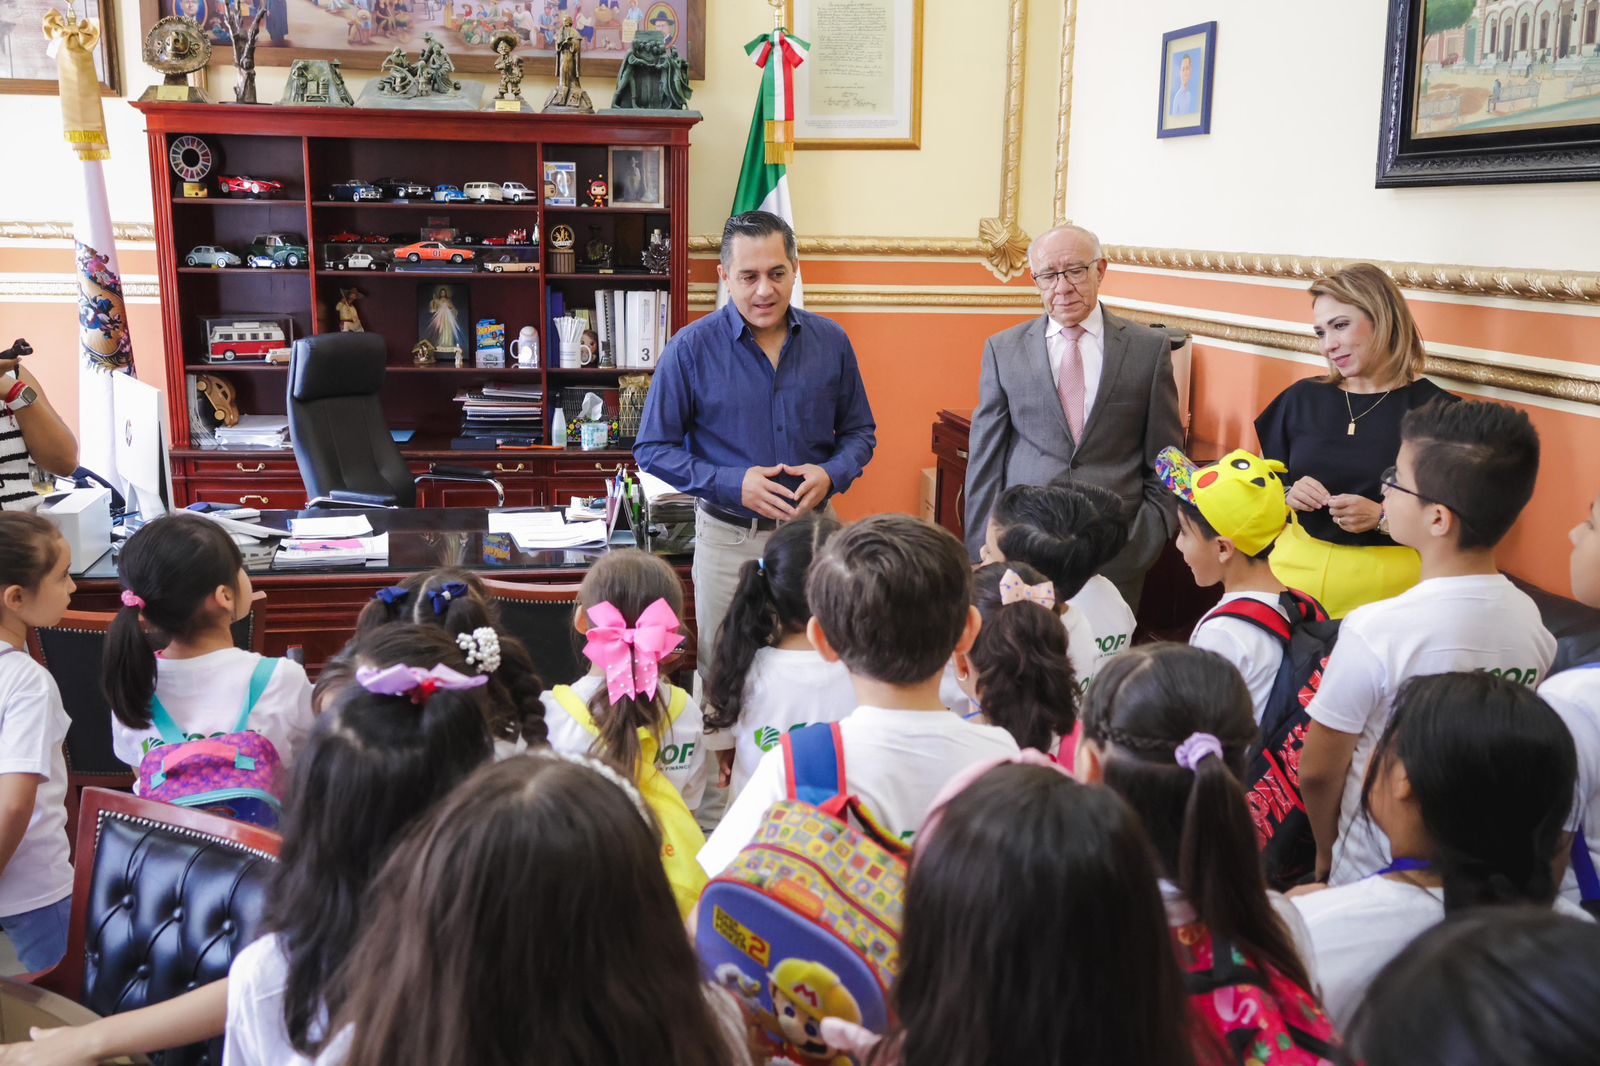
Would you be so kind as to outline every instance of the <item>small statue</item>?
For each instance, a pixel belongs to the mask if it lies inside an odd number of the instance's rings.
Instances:
[[[254,56],[258,34],[267,15],[267,9],[265,4],[256,9],[253,17],[244,14],[242,10],[245,0],[221,0],[222,20],[231,40],[237,72],[237,80],[235,88],[236,103],[256,103],[256,73]]]
[[[609,186],[604,178],[598,176],[590,181],[587,194],[593,207],[599,208],[607,205],[609,194]]]
[[[186,17],[168,16],[157,21],[146,35],[143,43],[142,54],[145,63],[165,76],[162,85],[149,87],[141,96],[141,100],[179,100],[204,103],[209,102],[204,92],[188,83],[188,75],[205,67],[211,59],[211,43],[197,22]]]
[[[340,299],[335,306],[339,321],[340,332],[364,332],[364,327],[360,319],[356,304],[363,296],[358,288],[340,289]]]
[[[600,227],[596,225],[590,225],[590,238],[586,244],[585,251],[586,262],[591,266],[600,270],[611,270],[613,266],[613,246],[603,241],[600,235]]]
[[[685,110],[692,95],[688,61],[674,49],[668,48],[664,34],[655,29],[640,29],[634,36],[630,52],[622,61],[612,105],[613,109]]]
[[[670,260],[670,238],[664,238],[660,229],[652,230],[649,243],[641,257],[643,266],[652,273],[661,274],[667,273]]]
[[[354,101],[343,81],[339,59],[329,60],[296,60],[291,64],[281,104],[294,105],[354,106]]]
[[[380,76],[377,82],[377,93],[382,96],[409,98],[419,95],[420,81],[417,68],[411,64],[403,47],[396,46],[380,65]]]
[[[412,349],[413,365],[418,366],[434,366],[436,362],[436,348],[432,343],[426,340],[422,340]]]
[[[354,101],[344,81],[342,74],[342,61],[335,58],[328,61],[328,75],[330,87],[343,106],[354,106]]]
[[[581,87],[581,55],[583,47],[583,37],[574,29],[572,17],[565,16],[556,41],[557,62],[556,71],[558,86],[551,93],[544,104],[543,111],[574,111],[582,113],[592,113],[594,109],[589,96]]]
[[[285,95],[281,103],[306,103],[307,99],[309,77],[306,60],[295,60],[291,65],[287,81]]]
[[[453,62],[446,53],[442,44],[435,39],[431,33],[424,32],[424,44],[419,56],[417,72],[422,84],[417,95],[446,94],[460,89],[460,84],[451,77],[455,70]]]
[[[501,74],[501,84],[494,98],[498,100],[520,100],[522,95],[521,86],[523,75],[523,59],[512,54],[519,40],[515,33],[502,30],[495,33],[491,39],[491,44],[496,57],[494,64],[495,70]]]

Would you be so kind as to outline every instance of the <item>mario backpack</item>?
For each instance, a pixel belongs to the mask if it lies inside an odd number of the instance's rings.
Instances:
[[[695,947],[710,978],[734,993],[768,1041],[773,1059],[808,1066],[846,1066],[854,1060],[821,1039],[821,1021],[832,1016],[881,1034],[889,1027],[888,992],[899,970],[898,944],[903,914],[908,848],[876,823],[857,798],[849,794],[842,740],[837,723],[806,726],[782,738],[789,798],[772,805],[752,842],[708,885],[700,900]]]

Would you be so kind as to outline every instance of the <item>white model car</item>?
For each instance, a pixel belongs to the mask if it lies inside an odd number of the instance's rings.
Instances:
[[[503,182],[501,186],[504,201],[515,203],[529,203],[536,202],[537,197],[534,191],[519,182]]]
[[[493,202],[503,202],[504,196],[500,184],[491,182],[469,182],[463,188],[463,192],[469,201],[480,203]]]

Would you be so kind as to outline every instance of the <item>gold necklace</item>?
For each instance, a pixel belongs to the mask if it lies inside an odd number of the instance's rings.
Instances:
[[[1349,421],[1347,427],[1347,436],[1354,436],[1356,432],[1356,424],[1359,419],[1369,414],[1386,399],[1392,390],[1386,390],[1380,398],[1359,415],[1355,414],[1351,405],[1349,391],[1341,389],[1346,400]]]

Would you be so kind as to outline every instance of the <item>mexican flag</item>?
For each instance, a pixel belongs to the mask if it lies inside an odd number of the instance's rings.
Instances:
[[[794,218],[786,173],[794,152],[794,70],[805,61],[810,44],[780,27],[751,41],[745,48],[748,57],[764,72],[730,215],[761,209],[780,216],[793,228]],[[798,278],[791,303],[804,306],[801,288]],[[718,307],[729,299],[725,287],[719,287]]]

